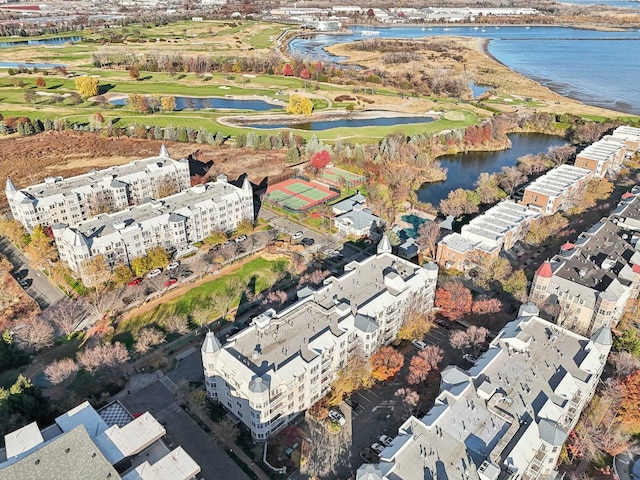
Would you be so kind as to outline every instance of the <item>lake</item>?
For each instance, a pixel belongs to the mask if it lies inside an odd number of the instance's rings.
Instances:
[[[292,129],[316,131],[345,127],[352,128],[374,126],[393,126],[405,124],[424,123],[428,123],[435,120],[430,117],[384,117],[380,118],[358,119],[344,119],[328,121],[317,121],[304,123],[286,124],[264,124],[242,125],[248,128],[263,129]]]
[[[38,63],[14,62],[0,62],[0,68],[19,68],[23,67],[31,69],[35,68],[44,69],[51,69],[61,67],[66,67],[66,65],[62,64]]]
[[[508,135],[513,146],[509,149],[489,152],[473,152],[442,156],[437,159],[441,162],[441,166],[448,169],[447,180],[442,182],[423,184],[418,191],[419,201],[432,203],[436,208],[442,199],[446,198],[449,192],[459,188],[472,189],[481,172],[494,173],[500,171],[502,167],[515,165],[518,158],[525,155],[546,152],[549,148],[563,145],[568,143],[564,138],[542,134],[516,133]]]
[[[43,39],[25,40],[19,40],[4,42],[0,42],[0,48],[20,47],[25,46],[52,45],[60,45],[71,42],[75,43],[81,41],[82,37],[78,36],[71,36],[69,37],[59,37]]]
[[[632,114],[640,115],[640,65],[636,58],[640,48],[640,30],[635,29],[622,31],[608,32],[562,27],[483,27],[463,26],[435,27],[404,27],[376,28],[380,33],[375,38],[417,38],[440,35],[477,37],[490,39],[489,52],[498,60],[517,72],[535,80],[560,94],[580,101],[586,104],[609,108]],[[353,27],[353,35],[336,35],[324,34],[306,38],[295,38],[290,44],[291,53],[328,62],[340,62],[341,58],[332,56],[322,49],[326,46],[364,40],[360,27]]]
[[[176,111],[188,109],[198,110],[203,109],[221,109],[240,110],[265,111],[275,109],[281,109],[282,107],[278,105],[269,103],[263,100],[241,99],[236,99],[221,97],[188,97],[176,96]],[[126,105],[126,98],[111,99],[110,104],[119,105]]]

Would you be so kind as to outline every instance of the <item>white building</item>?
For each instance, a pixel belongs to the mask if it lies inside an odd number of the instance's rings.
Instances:
[[[198,464],[180,447],[170,450],[161,439],[166,433],[164,427],[148,412],[134,418],[117,400],[96,411],[87,401],[56,418],[54,424],[40,431],[35,422],[5,435],[5,448],[0,451],[0,480],[59,478],[67,480],[106,479],[139,480],[192,480],[200,471]]]
[[[190,188],[190,173],[187,159],[176,161],[170,158],[167,150],[163,145],[159,156],[135,161],[127,164],[64,179],[63,177],[49,177],[42,183],[18,190],[9,178],[6,182],[5,193],[14,219],[30,231],[37,225],[51,226],[58,222],[73,225],[88,219],[99,213],[114,212],[139,203],[148,198],[158,198]]]
[[[589,339],[539,318],[535,306],[528,304],[521,308],[519,317],[505,326],[486,351],[468,371],[454,366],[447,367],[442,373],[440,392],[432,409],[422,418],[410,417],[399,429],[391,444],[381,452],[379,465],[365,464],[358,470],[386,480],[412,480],[426,478],[489,480],[515,478],[531,480],[555,478],[555,469],[562,447],[584,408],[592,397],[607,359],[612,339],[610,329],[604,326]]]
[[[388,241],[385,236],[378,248],[378,253],[360,262],[352,262],[346,266],[344,276],[327,278],[317,292],[305,287],[305,295],[293,305],[279,312],[270,309],[255,318],[250,326],[229,339],[228,343],[222,347],[212,332],[208,334],[202,348],[202,353],[207,393],[212,400],[219,402],[250,429],[255,440],[263,441],[283,427],[299,413],[305,411],[327,393],[338,370],[346,365],[349,356],[359,351],[368,356],[380,346],[388,344],[395,339],[403,318],[403,310],[408,300],[417,295],[423,299],[425,311],[433,306],[438,269],[435,264],[429,263],[421,267],[393,255]]]
[[[161,246],[169,250],[185,250],[191,243],[204,240],[213,230],[233,231],[243,219],[253,221],[254,215],[252,186],[246,178],[241,188],[227,182],[226,176],[219,175],[217,181],[195,186],[171,196],[130,207],[116,213],[99,215],[91,219],[73,226],[57,222],[53,227],[54,238],[61,258],[76,273],[82,277],[82,266],[84,262],[98,255],[103,255],[111,267],[119,263],[129,264],[133,258],[144,256],[151,247]]]

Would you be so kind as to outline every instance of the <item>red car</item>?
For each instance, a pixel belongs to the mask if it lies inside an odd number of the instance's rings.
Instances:
[[[164,287],[168,287],[176,283],[177,281],[177,279],[175,278],[170,278],[164,282],[163,285]]]
[[[142,281],[142,278],[135,278],[133,279],[127,283],[127,286],[131,287],[139,285]]]

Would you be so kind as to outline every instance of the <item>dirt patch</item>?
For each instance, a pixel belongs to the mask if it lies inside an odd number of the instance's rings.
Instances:
[[[59,175],[67,177],[88,172],[92,169],[123,164],[134,160],[158,155],[163,142],[154,140],[132,139],[127,137],[107,138],[96,134],[67,131],[63,132],[48,132],[33,136],[4,138],[0,138],[0,150],[3,154],[0,160],[0,179],[11,178],[18,188],[41,182],[47,176]],[[267,177],[281,175],[287,168],[284,161],[285,151],[254,151],[250,149],[240,149],[174,142],[165,142],[171,156],[176,159],[185,158],[191,155],[198,160],[205,162],[213,160],[213,166],[210,174],[225,173],[232,181],[246,172],[251,182],[258,185]],[[0,194],[0,208],[7,210],[6,197]]]

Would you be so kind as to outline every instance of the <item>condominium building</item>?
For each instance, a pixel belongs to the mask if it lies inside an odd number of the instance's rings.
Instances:
[[[134,418],[117,400],[96,411],[87,401],[56,418],[54,424],[41,430],[35,422],[5,435],[5,448],[0,451],[0,480],[31,479],[48,479],[63,478],[67,480],[105,479],[118,480],[191,480],[200,472],[200,467],[181,446],[171,450],[164,442],[165,428],[148,412]]]
[[[628,150],[632,153],[640,152],[640,128],[636,127],[626,126],[620,126],[615,129],[610,136],[620,139],[625,142]]]
[[[299,301],[279,312],[269,309],[254,319],[249,327],[232,337],[222,346],[213,333],[208,333],[202,348],[202,355],[207,393],[211,399],[220,403],[249,428],[255,441],[264,441],[326,394],[339,369],[344,368],[350,356],[360,351],[367,356],[379,347],[394,340],[403,320],[403,311],[409,301],[421,301],[425,312],[433,307],[438,268],[433,262],[421,267],[393,255],[386,235],[378,247],[378,253],[360,262],[354,261],[345,266],[345,273],[339,277],[328,277],[318,290],[305,288],[299,292]]]
[[[611,136],[607,136],[602,139],[590,145],[576,155],[576,158],[574,163],[575,167],[584,168],[592,171],[595,177],[602,178],[610,171],[614,171],[620,168],[627,152],[627,147],[624,141],[620,138]]]
[[[87,281],[83,273],[83,263],[101,254],[111,267],[120,263],[129,264],[133,258],[144,256],[151,247],[161,246],[169,250],[185,250],[194,242],[202,241],[214,230],[232,231],[244,220],[254,220],[253,194],[251,185],[245,177],[241,188],[229,183],[225,175],[219,175],[216,181],[196,186],[160,200],[154,200],[113,213],[99,215],[91,219],[72,226],[57,222],[52,229],[60,257],[73,271]]]
[[[466,270],[473,260],[472,255],[481,256],[496,257],[502,250],[509,251],[518,240],[522,240],[528,231],[531,222],[541,216],[538,212],[508,200],[499,203],[473,219],[461,229],[461,233],[452,233],[443,237],[437,246],[436,261],[440,267],[453,268],[462,271]]]
[[[561,210],[568,208],[574,200],[577,195],[585,188],[592,175],[592,171],[588,169],[575,166],[566,165],[562,165],[551,170],[526,186],[520,203],[545,215],[551,215]]]
[[[580,234],[574,243],[568,242],[563,245],[559,254],[544,262],[536,271],[530,291],[529,300],[544,309],[548,307],[557,323],[579,332],[591,333],[603,326],[615,324],[621,317],[629,300],[637,298],[640,290],[640,253],[636,248],[637,237],[633,237],[633,232],[607,218],[603,218],[588,230]]]
[[[135,161],[127,164],[64,179],[63,177],[47,177],[44,182],[18,190],[10,179],[6,180],[5,192],[13,217],[30,232],[36,225],[51,226],[56,223],[74,225],[90,218],[99,213],[115,212],[150,198],[157,199],[190,188],[190,173],[188,161],[184,159],[177,161],[170,158],[167,150],[163,144],[159,156]]]
[[[519,317],[505,326],[482,355],[468,371],[452,365],[442,371],[440,392],[431,410],[422,418],[411,417],[398,429],[398,434],[381,453],[379,464],[362,464],[355,478],[394,480],[411,480],[427,478],[482,480],[512,479],[539,480],[556,478],[556,466],[563,445],[578,420],[581,412],[593,396],[611,347],[611,333],[609,327],[603,327],[587,338],[539,318],[535,306],[528,304],[521,308]]]

